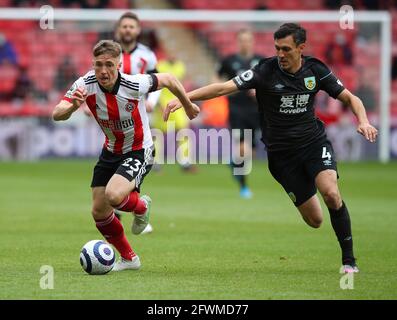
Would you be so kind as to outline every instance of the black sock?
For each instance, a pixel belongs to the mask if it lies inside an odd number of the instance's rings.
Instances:
[[[342,202],[342,206],[340,209],[336,210],[328,208],[330,214],[331,222],[332,226],[334,230],[342,250],[342,264],[346,264],[353,265],[355,264],[355,260],[353,252],[353,242],[351,228],[351,224],[348,210],[344,202]]]
[[[242,188],[246,187],[246,176],[244,175],[238,175],[234,173],[235,169],[234,171],[235,168],[240,168],[244,167],[244,162],[243,162],[240,164],[236,164],[233,162],[231,162],[230,165],[232,170],[232,174],[235,179],[236,179],[239,184],[240,188]]]

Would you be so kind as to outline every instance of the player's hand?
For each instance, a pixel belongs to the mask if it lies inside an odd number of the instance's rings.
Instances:
[[[357,128],[357,132],[363,135],[367,140],[371,142],[375,142],[378,134],[378,130],[370,124],[369,123],[365,123],[363,124],[359,124]]]
[[[178,99],[174,99],[169,102],[168,103],[166,107],[163,112],[163,119],[164,121],[168,121],[169,115],[182,107],[182,105]]]
[[[187,115],[190,120],[191,120],[197,117],[200,112],[200,109],[196,104],[192,103],[190,107],[191,108],[185,108],[186,115]]]
[[[187,115],[190,120],[196,118],[200,111],[200,109],[196,104],[192,103],[191,104],[191,105],[187,107],[182,105],[180,101],[177,99],[173,99],[175,100],[170,101],[167,105],[163,112],[163,117],[164,121],[167,121],[169,117],[170,113],[172,113],[181,108],[184,107],[186,115]]]
[[[78,88],[77,88],[72,97],[72,102],[74,107],[77,108],[78,108],[84,103],[87,96],[87,91],[84,87],[80,87]]]

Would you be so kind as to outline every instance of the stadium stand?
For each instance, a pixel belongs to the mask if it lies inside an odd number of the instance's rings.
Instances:
[[[62,93],[54,91],[54,79],[56,71],[63,60],[68,55],[80,74],[85,72],[91,66],[91,58],[87,54],[99,37],[98,32],[76,30],[62,33],[54,30],[43,33],[34,21],[6,21],[2,20],[0,24],[0,30],[13,44],[18,55],[19,64],[27,67],[28,76],[35,84],[38,90],[50,92],[53,96]],[[348,45],[351,45],[353,56],[353,65],[333,68],[338,74],[343,82],[353,90],[357,87],[358,68],[362,67],[367,77],[376,77],[379,48],[378,43],[365,39],[365,51],[358,45],[361,41],[356,41],[359,33],[357,28],[353,31],[346,32]],[[186,24],[185,27],[192,33],[198,34],[198,39],[205,41],[207,46],[217,59],[236,51],[236,34],[239,28],[245,25],[235,25],[227,30],[210,23],[202,23],[198,24]],[[313,55],[324,60],[326,45],[335,35],[335,26],[331,23],[322,23],[322,33],[316,32],[318,27],[315,23],[301,23],[308,31],[308,39],[307,54]],[[190,9],[223,9],[250,10],[258,8],[258,0],[238,0],[234,1],[212,0],[181,0],[172,2],[179,4],[181,8]],[[264,2],[268,10],[312,10],[327,9],[322,1],[268,0]],[[18,77],[18,70],[9,68],[2,73],[0,88],[1,104],[5,95],[11,91]],[[256,50],[263,55],[269,56],[274,54],[272,43],[272,34],[270,29],[268,33],[256,32]],[[397,56],[397,9],[391,10],[393,19],[393,54]],[[131,1],[125,0],[120,1],[108,0],[106,7],[111,8],[125,9],[131,7]],[[397,80],[394,80],[392,86],[392,114],[397,116]],[[64,7],[64,2],[60,0],[51,0],[47,2],[56,7]],[[34,7],[40,6],[41,1],[23,1]],[[14,1],[2,0],[2,6],[11,6]],[[0,115],[10,111],[5,111],[6,107],[3,102],[0,106]],[[373,89],[377,92],[378,81],[373,81]],[[36,57],[33,64],[31,57]]]

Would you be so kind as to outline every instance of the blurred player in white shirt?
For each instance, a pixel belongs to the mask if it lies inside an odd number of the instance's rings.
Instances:
[[[115,34],[115,38],[120,44],[122,48],[122,57],[121,61],[122,63],[120,71],[127,74],[135,74],[156,73],[157,59],[153,51],[148,47],[137,41],[141,31],[140,22],[138,16],[131,12],[125,12],[119,19],[116,26]],[[161,91],[160,90],[149,93],[145,102],[146,111],[150,112],[153,110],[159,99]],[[153,232],[151,224],[149,224],[141,234]],[[120,220],[121,216],[120,213],[116,210],[116,215]]]

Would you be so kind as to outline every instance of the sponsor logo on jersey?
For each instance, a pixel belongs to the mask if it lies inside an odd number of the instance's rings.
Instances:
[[[104,128],[108,128],[114,131],[121,131],[134,127],[134,123],[133,119],[128,119],[120,121],[121,120],[108,120],[98,119],[98,122],[100,126]]]
[[[304,78],[305,86],[307,89],[312,90],[315,88],[316,84],[316,80],[314,76],[310,77]]]
[[[299,95],[284,95],[280,98],[281,104],[279,110],[280,113],[289,114],[295,114],[300,113],[307,112],[307,105],[309,102],[310,98],[310,94],[303,94]]]

